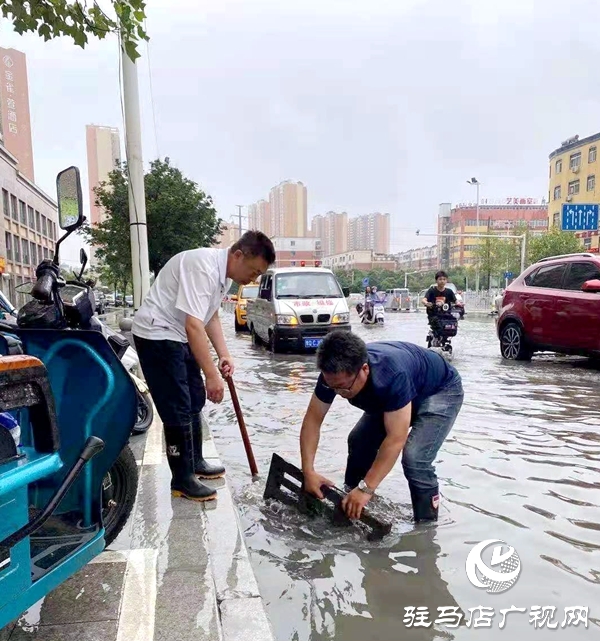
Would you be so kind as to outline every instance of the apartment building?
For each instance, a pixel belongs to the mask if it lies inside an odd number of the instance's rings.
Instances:
[[[53,257],[58,231],[57,203],[19,171],[19,164],[16,158],[0,145],[0,184],[2,191],[3,229],[0,235],[0,285],[4,294],[16,305],[17,301],[14,288],[21,283],[34,279],[36,266],[44,258]]]

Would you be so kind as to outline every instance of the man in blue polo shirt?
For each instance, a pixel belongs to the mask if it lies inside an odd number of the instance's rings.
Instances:
[[[321,372],[302,424],[300,443],[305,489],[319,498],[323,498],[320,487],[334,484],[314,470],[314,461],[319,441],[321,425],[336,395],[346,398],[351,404],[363,410],[364,414],[349,435],[345,484],[352,489],[344,499],[343,506],[349,518],[358,518],[377,488],[392,469],[401,453],[403,469],[409,485],[415,522],[438,520],[439,486],[433,463],[442,444],[450,431],[462,406],[464,396],[460,374],[437,353],[408,342],[374,342],[367,345],[356,335],[350,332],[334,331],[323,340],[317,352],[317,365]]]

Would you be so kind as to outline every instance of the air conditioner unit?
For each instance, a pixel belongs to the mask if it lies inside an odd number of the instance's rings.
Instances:
[[[569,202],[573,201],[572,200],[572,195],[567,195],[566,197],[566,201]]]
[[[578,165],[572,168],[573,173],[579,173],[580,169],[580,166]]]

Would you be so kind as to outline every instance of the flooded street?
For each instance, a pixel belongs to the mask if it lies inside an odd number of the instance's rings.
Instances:
[[[207,414],[239,506],[252,561],[278,641],[359,641],[505,639],[511,634],[528,634],[527,638],[570,640],[600,638],[600,406],[598,399],[600,373],[585,360],[543,355],[528,363],[502,362],[492,317],[469,315],[460,324],[454,347],[453,364],[463,376],[466,403],[436,462],[442,496],[438,526],[414,528],[409,492],[399,463],[377,493],[395,522],[392,534],[379,543],[369,543],[354,529],[335,530],[320,520],[309,521],[287,507],[265,505],[262,495],[272,452],[299,465],[298,437],[302,419],[317,377],[314,355],[276,355],[251,345],[250,336],[233,334],[233,314],[222,312],[222,322],[237,366],[236,384],[260,472],[260,482],[252,483],[233,409],[228,397],[221,407],[207,404]],[[487,539],[499,539],[514,547],[520,558],[522,570],[517,583],[507,591],[492,595],[470,584],[464,563],[474,545]],[[362,413],[338,397],[323,427],[315,468],[342,487],[347,435]],[[364,340],[405,340],[425,345],[426,321],[424,314],[387,315],[385,328],[353,327]],[[566,606],[589,606],[589,625],[564,625]],[[457,608],[465,615],[458,628],[439,619],[440,608]],[[409,607],[428,608],[428,617],[419,628],[405,614]],[[531,619],[534,606],[554,608],[554,616],[542,624]],[[478,606],[493,608],[493,619],[479,618]],[[500,614],[513,606],[520,611]]]

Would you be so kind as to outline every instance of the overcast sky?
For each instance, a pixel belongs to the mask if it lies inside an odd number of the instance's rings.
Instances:
[[[600,84],[598,80],[600,5],[596,0],[360,0],[169,0],[149,0],[147,29],[152,38],[139,65],[145,160],[166,155],[213,197],[220,216],[227,221],[236,211],[235,205],[254,203],[282,179],[300,180],[307,185],[309,217],[335,209],[354,215],[378,211],[392,213],[392,251],[436,242],[434,238],[416,238],[414,229],[433,232],[439,203],[474,199],[476,193],[465,181],[474,175],[482,182],[481,197],[547,196],[548,154],[571,135],[587,136],[600,130]],[[54,175],[70,163],[79,165],[87,185],[85,125],[91,123],[122,127],[117,39],[92,42],[84,52],[67,39],[46,43],[36,35],[17,36],[8,21],[1,21],[0,42],[27,52],[37,184],[54,196]],[[74,242],[63,256],[75,261],[80,241]],[[149,68],[152,79],[156,125],[154,129]]]

